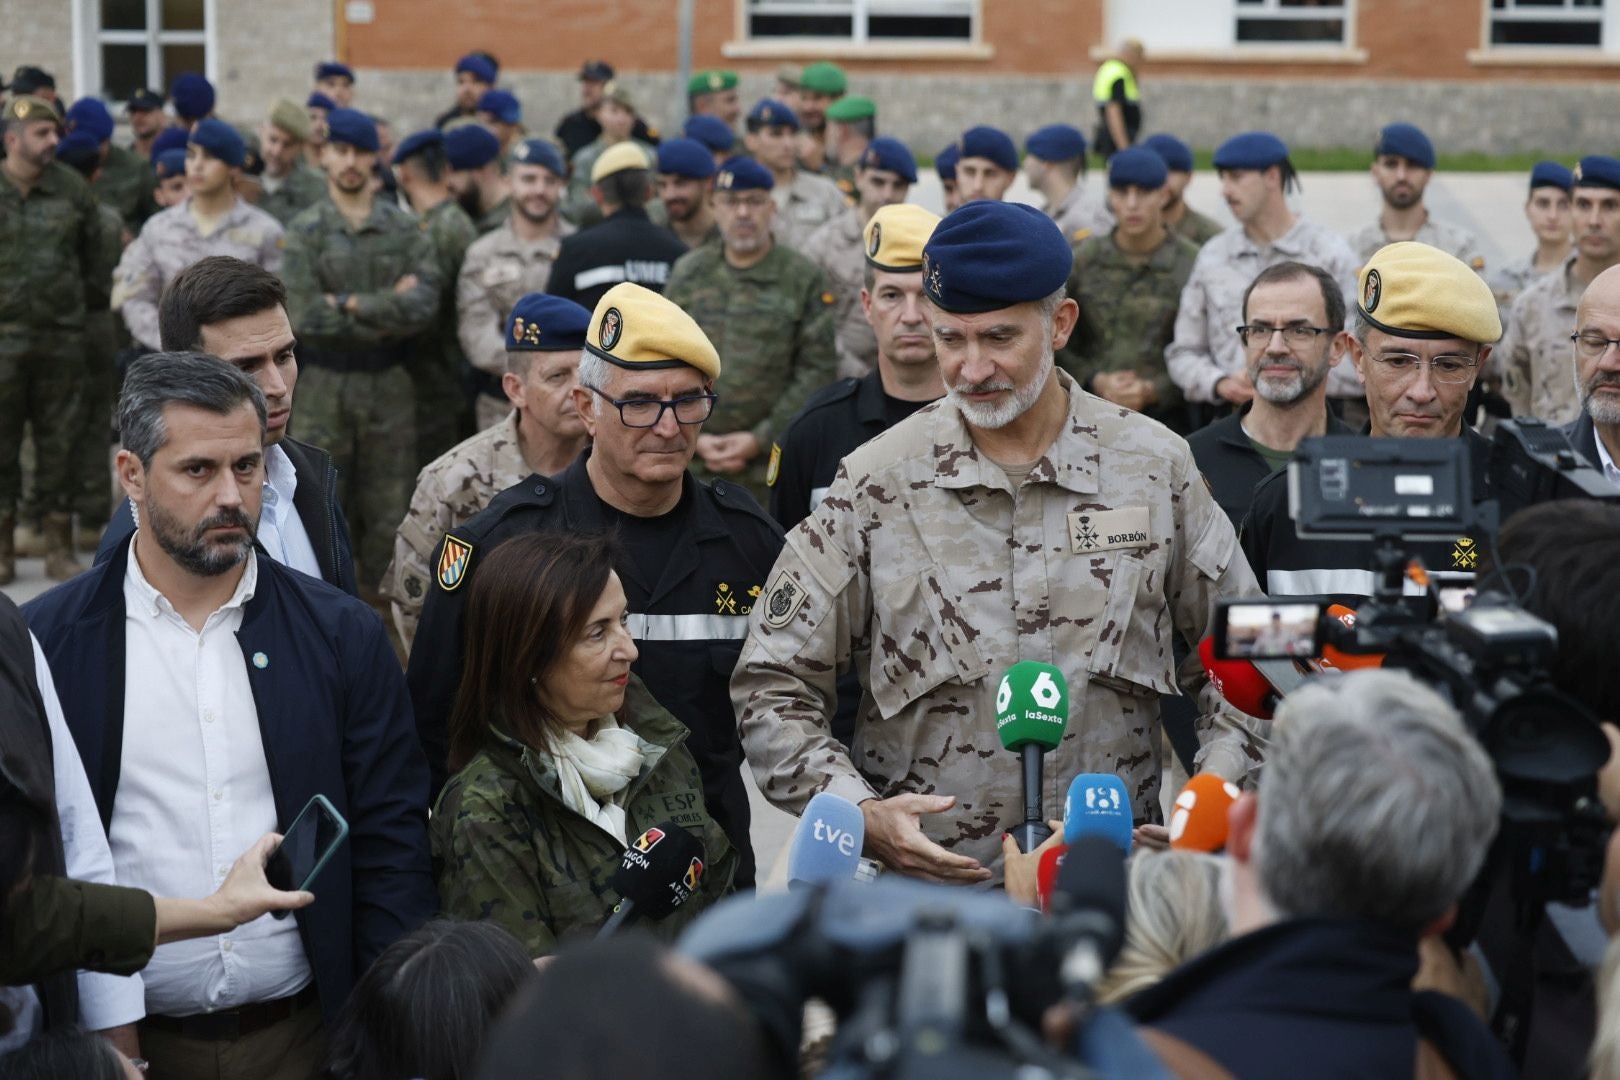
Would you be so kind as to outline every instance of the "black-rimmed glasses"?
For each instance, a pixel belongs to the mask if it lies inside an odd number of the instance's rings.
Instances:
[[[697,425],[707,420],[711,414],[718,394],[709,392],[666,400],[647,398],[614,399],[594,386],[586,385],[586,389],[600,396],[616,407],[625,426],[635,428],[652,428],[657,426],[666,410],[672,410],[678,424]]]

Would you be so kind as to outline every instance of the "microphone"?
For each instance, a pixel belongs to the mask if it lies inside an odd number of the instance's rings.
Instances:
[[[1061,670],[1053,665],[1031,661],[1022,661],[1011,666],[1000,682],[996,697],[997,732],[1004,748],[1022,754],[1023,821],[1010,832],[1021,851],[1028,853],[1051,836],[1042,807],[1043,754],[1058,746],[1063,736],[1069,716],[1066,680]]]
[[[1059,971],[1066,993],[1073,1000],[1088,1001],[1096,984],[1117,957],[1124,943],[1127,887],[1125,852],[1110,839],[1091,834],[1077,839],[1058,868],[1057,885],[1051,897],[1051,912],[1067,942]]]
[[[853,879],[860,863],[864,836],[864,816],[857,805],[837,795],[825,791],[817,793],[810,801],[796,828],[790,849],[787,876],[789,889],[802,888],[825,882]]]
[[[1217,853],[1223,850],[1228,836],[1228,810],[1241,793],[1237,786],[1210,772],[1193,775],[1175,800],[1169,828],[1170,845],[1172,849]]]
[[[1320,664],[1324,668],[1343,672],[1368,668],[1381,667],[1384,661],[1384,653],[1370,654],[1347,653],[1330,643],[1324,642],[1321,651]],[[1332,604],[1327,609],[1326,614],[1335,619],[1349,631],[1353,632],[1357,622],[1357,614],[1355,610],[1341,604]]]
[[[1213,638],[1205,638],[1199,643],[1198,652],[1203,667],[1225,700],[1237,709],[1259,719],[1270,720],[1281,698],[1251,661],[1236,659],[1223,660],[1215,657]]]
[[[673,821],[666,821],[649,828],[626,847],[619,867],[609,881],[622,898],[598,934],[598,938],[609,937],[621,928],[639,921],[662,919],[686,902],[697,888],[705,869],[705,853],[700,841],[691,833]]]
[[[1045,850],[1037,867],[1037,892],[1040,911],[1049,913],[1051,909],[1051,902],[1059,871],[1068,849],[1067,844]]]
[[[1133,812],[1125,786],[1118,776],[1112,774],[1087,773],[1076,776],[1071,783],[1065,800],[1063,821],[1065,843],[1072,846],[1085,836],[1097,836],[1106,839],[1125,853],[1129,853],[1132,844]]]

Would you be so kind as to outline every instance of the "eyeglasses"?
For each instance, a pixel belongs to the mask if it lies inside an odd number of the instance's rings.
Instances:
[[[1285,342],[1292,346],[1306,345],[1314,341],[1319,335],[1334,332],[1332,329],[1305,325],[1290,325],[1278,327],[1261,323],[1237,326],[1236,331],[1246,346],[1268,345],[1274,334],[1281,333]]]
[[[1584,358],[1590,360],[1599,358],[1607,351],[1610,346],[1620,346],[1620,339],[1610,339],[1595,331],[1587,331],[1571,335],[1571,341],[1575,343],[1578,354]]]
[[[1464,384],[1472,379],[1477,367],[1477,358],[1453,355],[1443,355],[1428,359],[1405,353],[1387,353],[1370,357],[1383,369],[1399,381],[1415,377],[1421,366],[1428,365],[1432,382],[1444,384]]]
[[[718,395],[711,392],[665,400],[640,398],[630,399],[613,399],[595,387],[587,385],[586,389],[600,396],[616,407],[625,426],[635,428],[654,428],[660,423],[665,410],[673,410],[677,423],[684,425],[697,425],[707,420],[711,414]]]

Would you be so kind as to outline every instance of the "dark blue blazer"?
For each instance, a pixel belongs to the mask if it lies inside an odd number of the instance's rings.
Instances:
[[[325,1014],[330,1023],[360,975],[389,944],[433,916],[437,909],[427,830],[428,770],[418,742],[404,677],[378,617],[367,606],[319,580],[282,566],[260,551],[255,595],[245,605],[238,637],[254,698],[280,827],[285,828],[316,793],[326,796],[350,825],[349,839],[315,883],[316,902],[295,915]],[[127,537],[107,559],[24,606],[24,614],[48,659],[66,719],[81,756],[104,825],[112,820],[121,764],[125,701],[125,606],[123,589],[131,543]],[[267,662],[261,668],[250,659],[261,652]]]

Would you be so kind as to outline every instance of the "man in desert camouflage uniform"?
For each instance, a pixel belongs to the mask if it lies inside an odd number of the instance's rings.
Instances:
[[[1371,174],[1381,191],[1383,207],[1378,217],[1348,238],[1360,266],[1370,260],[1374,254],[1389,243],[1412,239],[1451,254],[1483,276],[1486,263],[1475,236],[1464,228],[1434,219],[1422,200],[1436,164],[1435,151],[1429,138],[1412,123],[1396,122],[1384,127],[1375,146]]]
[[[432,585],[431,558],[446,533],[470,520],[500,493],[530,475],[553,476],[569,466],[586,444],[585,428],[572,396],[590,312],[571,301],[535,292],[520,299],[513,307],[505,343],[506,369],[502,383],[511,405],[506,417],[458,445],[427,466],[419,475],[408,513],[396,533],[393,560],[385,574],[382,592],[390,599],[396,627],[407,650],[412,643],[427,590]]]
[[[1171,639],[1205,635],[1216,599],[1258,594],[1229,522],[1202,481],[1185,442],[1151,422],[1085,395],[1052,361],[1074,324],[1075,304],[1062,295],[1073,255],[1057,226],[1032,206],[984,201],[966,204],[939,225],[924,251],[923,278],[946,396],[848,455],[820,506],[791,533],[754,612],[731,690],[748,758],[761,791],[778,807],[797,813],[817,791],[827,790],[862,805],[867,852],[902,874],[966,884],[1001,876],[1002,835],[1022,814],[1018,757],[1001,749],[995,727],[997,680],[1013,662],[1036,659],[1066,668],[1071,719],[1060,746],[1047,754],[1044,805],[1058,806],[1069,779],[1084,771],[1112,772],[1125,780],[1138,824],[1159,822],[1161,760],[1157,694],[1177,692]],[[1261,757],[1265,726],[1222,705],[1195,662],[1183,670],[1182,687],[1201,696],[1199,769],[1240,781]],[[865,690],[851,751],[833,741],[827,720],[839,671],[855,669]]]
[[[877,360],[878,341],[861,307],[860,296],[864,281],[866,253],[862,241],[863,230],[879,208],[905,202],[916,176],[915,159],[899,139],[880,137],[870,142],[855,165],[854,182],[859,202],[815,230],[800,251],[825,273],[835,297],[836,342],[839,378],[859,378],[869,374]]]
[[[749,154],[772,173],[773,178],[772,197],[777,209],[772,221],[772,232],[776,239],[791,248],[800,249],[813,231],[847,207],[847,201],[835,182],[800,165],[797,137],[802,127],[797,115],[783,103],[763,98],[747,115],[745,143]]]

